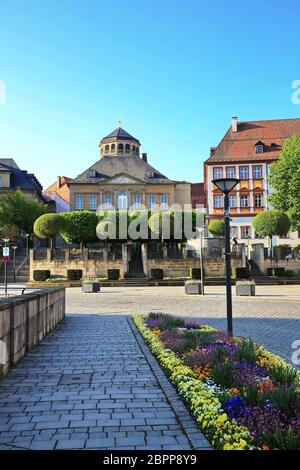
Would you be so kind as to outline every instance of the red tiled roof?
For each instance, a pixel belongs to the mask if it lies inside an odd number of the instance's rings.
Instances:
[[[238,128],[237,132],[232,132],[232,128],[230,127],[224,137],[216,148],[212,152],[206,163],[233,161],[258,160],[262,161],[279,159],[281,148],[285,140],[293,135],[300,135],[300,118],[295,119],[268,120],[254,121],[238,122]],[[264,153],[257,154],[255,147],[257,143],[264,143]]]

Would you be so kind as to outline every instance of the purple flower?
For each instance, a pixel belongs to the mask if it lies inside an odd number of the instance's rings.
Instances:
[[[241,413],[241,409],[245,406],[245,403],[243,399],[240,395],[236,395],[223,402],[221,406],[221,407],[227,414],[230,418],[237,416]]]

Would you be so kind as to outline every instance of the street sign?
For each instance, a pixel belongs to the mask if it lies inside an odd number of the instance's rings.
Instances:
[[[10,254],[9,247],[3,247],[3,262],[5,263],[9,261],[10,259]]]
[[[3,247],[3,257],[9,257],[9,247],[5,247],[7,246]]]

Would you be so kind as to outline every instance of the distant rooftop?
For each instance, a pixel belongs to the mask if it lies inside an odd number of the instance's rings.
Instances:
[[[118,128],[103,138],[102,137],[101,143],[106,141],[123,140],[128,140],[138,142],[136,143],[140,144],[139,140],[134,137],[120,127],[118,127]]]

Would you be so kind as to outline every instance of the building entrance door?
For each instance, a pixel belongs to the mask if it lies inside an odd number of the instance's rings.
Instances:
[[[143,269],[143,265],[141,251],[141,244],[139,243],[136,243],[128,245],[129,265],[129,277],[134,278],[141,278],[145,277],[145,275]]]

